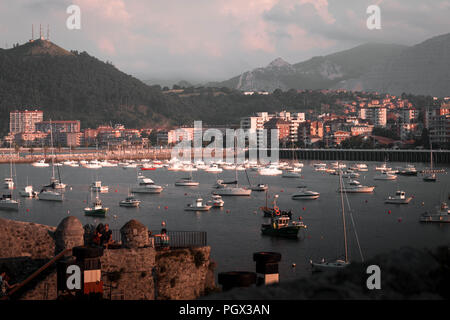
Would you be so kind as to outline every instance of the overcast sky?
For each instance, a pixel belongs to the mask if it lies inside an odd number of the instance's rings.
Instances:
[[[413,45],[434,36],[450,32],[450,0],[198,0],[0,0],[0,47],[11,46],[15,42],[23,43],[31,38],[31,24],[35,24],[35,36],[41,23],[46,34],[47,24],[50,24],[50,40],[69,50],[86,51],[100,59],[112,61],[119,69],[143,79],[185,79],[193,81],[223,80],[260,66],[265,66],[278,56],[291,63],[296,63],[318,55],[324,55],[368,42],[380,42]],[[366,8],[377,3],[381,9],[382,30],[368,30],[366,26]],[[67,15],[66,10],[70,4],[77,4],[81,10],[81,30],[69,30],[66,26]]]

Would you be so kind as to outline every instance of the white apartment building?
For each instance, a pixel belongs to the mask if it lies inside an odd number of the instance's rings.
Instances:
[[[360,109],[359,108],[358,117],[362,119],[371,121],[374,126],[376,126],[385,127],[387,123],[387,111],[385,107],[365,107]]]
[[[256,133],[258,141],[262,141],[262,136],[264,132],[264,124],[273,118],[279,118],[286,121],[290,122],[289,135],[289,142],[298,142],[298,127],[300,123],[305,122],[305,113],[293,113],[285,111],[281,111],[274,114],[270,114],[267,112],[261,112],[257,113],[253,116],[241,118],[240,124],[240,128],[245,130],[249,130],[250,133]]]
[[[24,133],[28,133],[35,132],[36,128],[35,129],[35,124],[43,121],[43,111],[37,110],[32,111],[24,110],[26,111],[21,111],[15,110],[17,111],[10,112],[10,134]]]

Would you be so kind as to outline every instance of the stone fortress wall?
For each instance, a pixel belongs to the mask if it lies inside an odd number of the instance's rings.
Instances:
[[[164,299],[195,299],[210,292],[215,290],[214,269],[214,263],[210,258],[210,246],[181,249],[155,250],[149,240],[147,227],[135,220],[130,220],[121,230],[122,246],[112,249],[105,249],[103,255],[100,259],[103,285],[103,298],[108,299],[143,300]],[[85,233],[81,222],[71,215],[62,220],[57,228],[38,224],[4,219],[0,219],[0,267],[7,268],[12,283],[21,282],[63,250],[85,245]],[[55,264],[44,272],[18,292],[17,298],[28,300],[48,300],[57,299],[57,273]]]

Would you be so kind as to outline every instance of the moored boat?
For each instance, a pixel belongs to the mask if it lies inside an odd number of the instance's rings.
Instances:
[[[404,191],[399,191],[401,190],[397,191],[396,192],[395,196],[389,196],[385,201],[385,203],[394,204],[408,204],[412,199],[412,197],[406,197],[406,195]]]

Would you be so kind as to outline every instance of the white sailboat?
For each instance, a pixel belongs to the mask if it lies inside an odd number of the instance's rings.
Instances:
[[[430,173],[423,177],[423,180],[426,182],[435,182],[437,181],[437,177],[435,172],[433,170],[433,156],[432,145],[430,141],[430,169],[425,171]]]
[[[310,263],[313,271],[338,270],[348,266],[350,263],[348,253],[348,248],[347,235],[345,214],[343,193],[341,191],[341,207],[342,215],[343,231],[344,239],[345,259],[336,259],[338,260],[328,262],[324,259],[321,260],[321,262],[314,262],[310,259]],[[352,215],[351,214],[351,210],[349,210],[351,217],[357,242],[361,256],[362,261],[364,261],[360,245],[359,244],[359,239],[357,235]],[[339,181],[340,189],[343,190],[343,184],[341,170],[339,170]],[[349,204],[347,198],[347,202],[349,206]]]
[[[50,119],[50,131],[51,139],[52,161],[52,171],[51,184],[47,186],[44,186],[40,193],[38,195],[38,199],[40,200],[51,201],[63,201],[64,197],[62,193],[52,190],[50,189],[63,189],[65,188],[65,184],[61,184],[61,181],[57,181],[54,177],[54,154],[53,145],[52,124]]]
[[[0,199],[0,209],[9,210],[13,210],[17,211],[19,206],[19,205],[18,201],[12,198],[12,191],[9,192],[11,193],[2,196]],[[12,160],[11,147],[11,143],[10,145],[10,176],[12,184],[12,186],[14,186],[14,182],[12,176]]]

